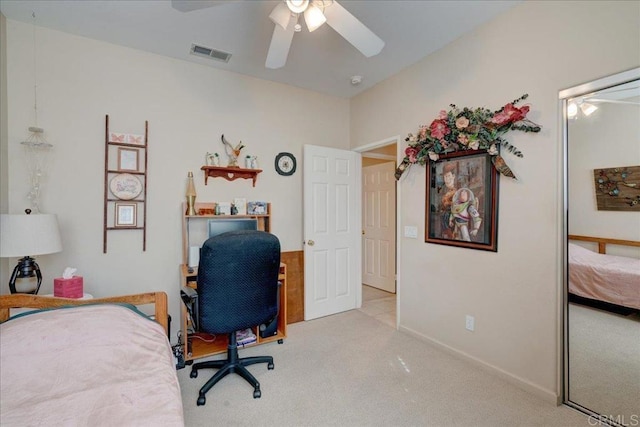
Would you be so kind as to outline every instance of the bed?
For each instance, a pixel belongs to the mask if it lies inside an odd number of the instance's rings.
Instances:
[[[576,296],[632,309],[640,310],[640,259],[610,255],[606,254],[606,245],[611,244],[640,247],[640,242],[625,240],[610,239],[584,236],[569,235],[569,240],[589,242],[598,244],[598,253],[597,253],[571,242],[568,245],[569,273],[569,293]]]
[[[0,426],[62,425],[145,425],[184,426],[181,395],[170,344],[167,338],[168,321],[166,293],[159,292],[90,300],[76,300],[20,294],[0,296],[0,396]],[[154,303],[155,323],[134,306]],[[27,307],[34,310],[9,317],[10,308]]]

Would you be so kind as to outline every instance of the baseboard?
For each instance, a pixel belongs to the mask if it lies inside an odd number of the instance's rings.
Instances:
[[[414,330],[400,325],[399,330],[427,343],[431,344],[457,357],[465,360],[505,380],[523,390],[537,396],[550,403],[557,405],[562,403],[560,394],[550,390],[548,390],[526,380],[485,362],[464,352],[460,351],[432,338],[426,336]]]

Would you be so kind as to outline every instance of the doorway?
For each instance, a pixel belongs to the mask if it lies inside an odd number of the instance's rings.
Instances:
[[[393,327],[397,326],[397,276],[396,272],[397,258],[397,194],[394,174],[397,162],[398,137],[394,137],[356,149],[362,156],[362,301],[360,311]]]
[[[385,161],[380,164],[378,159],[369,159],[363,155],[362,182],[362,283],[389,293],[395,294],[396,287],[395,278],[395,253],[396,241],[395,230],[396,226],[395,167],[395,161]]]

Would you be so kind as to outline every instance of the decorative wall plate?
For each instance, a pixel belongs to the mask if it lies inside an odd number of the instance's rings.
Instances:
[[[134,175],[126,173],[122,173],[115,176],[110,182],[109,188],[115,197],[122,200],[130,200],[135,198],[142,192],[143,186],[140,180]]]

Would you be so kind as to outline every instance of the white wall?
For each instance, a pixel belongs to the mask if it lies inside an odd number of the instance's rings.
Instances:
[[[300,170],[293,177],[283,177],[274,172],[274,156],[281,151],[291,151],[301,161],[303,143],[347,149],[349,134],[349,104],[345,100],[117,46],[38,27],[37,42],[38,124],[44,128],[47,140],[54,145],[43,191],[43,211],[59,215],[64,251],[58,254],[36,257],[45,275],[41,293],[52,292],[52,279],[59,276],[65,266],[75,266],[84,278],[85,290],[98,297],[163,289],[169,296],[173,336],[178,328],[179,265],[182,257],[181,217],[188,171],[194,171],[198,201],[229,201],[236,197],[272,202],[272,231],[281,239],[283,251],[302,250],[302,174]],[[110,116],[111,131],[143,134],[145,120],[149,120],[149,146],[147,250],[142,253],[142,235],[135,231],[109,232],[107,254],[102,254],[102,246],[105,114]],[[9,211],[17,214],[27,207],[27,183],[21,142],[27,135],[27,128],[33,124],[33,42],[31,25],[7,20],[9,182]],[[242,140],[247,147],[242,154],[257,155],[262,169],[254,189],[249,180],[210,179],[206,188],[201,170],[207,151],[225,152],[219,138],[222,133],[234,144]],[[8,277],[2,277],[1,291],[6,294]]]
[[[399,134],[415,133],[421,124],[428,124],[452,103],[462,107],[485,107],[495,110],[524,93],[529,93],[530,119],[542,126],[540,134],[509,133],[507,138],[525,154],[521,160],[505,153],[505,158],[520,180],[514,181],[505,178],[500,181],[498,252],[494,253],[424,243],[424,239],[400,238],[400,265],[399,308],[401,329],[430,340],[491,368],[524,387],[550,400],[555,400],[560,393],[561,315],[560,241],[562,229],[559,219],[562,151],[559,129],[558,90],[640,65],[640,2],[568,2],[528,1],[518,6],[411,67],[353,99],[351,105],[351,145],[356,147]],[[400,229],[406,225],[418,226],[420,235],[424,235],[425,205],[425,167],[413,166],[400,181]],[[466,314],[475,316],[476,330],[472,333],[464,329]]]
[[[8,213],[8,144],[7,121],[7,98],[6,61],[6,19],[4,15],[0,13],[0,213]],[[4,258],[0,258],[0,278],[12,273],[7,272],[9,266],[8,259]]]

